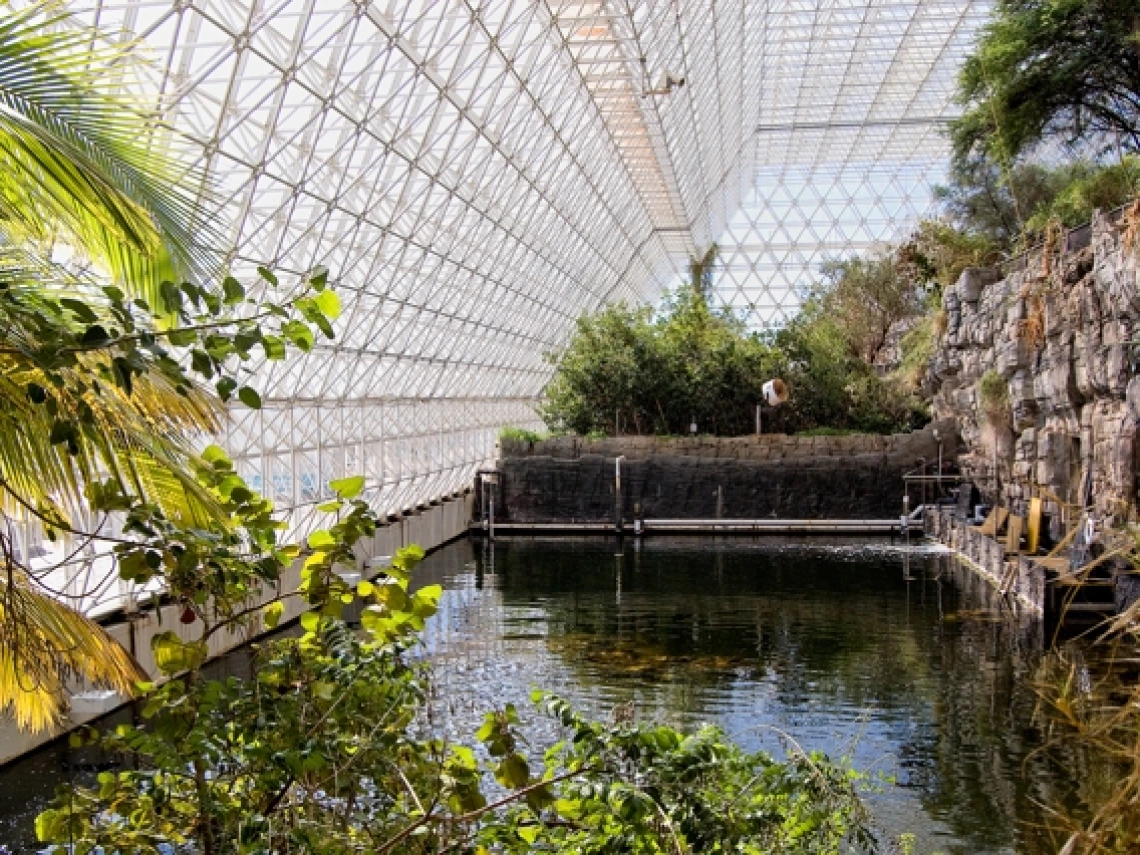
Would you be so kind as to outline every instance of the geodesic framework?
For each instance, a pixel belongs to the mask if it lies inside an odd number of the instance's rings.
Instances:
[[[718,286],[724,302],[744,312],[755,326],[779,326],[793,316],[825,257],[860,252],[899,238],[930,206],[932,185],[942,178],[949,148],[944,128],[955,112],[953,97],[958,69],[988,15],[991,3],[966,0],[927,0],[923,2],[792,2],[766,10],[762,30],[760,114],[755,131],[754,188],[732,220],[721,242],[723,267]]]
[[[264,366],[257,379],[265,405],[261,412],[235,408],[225,441],[246,475],[283,505],[309,508],[324,495],[328,479],[362,471],[378,510],[399,510],[462,488],[491,453],[502,425],[538,426],[534,406],[551,371],[543,355],[562,346],[577,316],[612,300],[649,301],[681,276],[688,258],[723,239],[723,297],[767,322],[820,247],[832,245],[845,217],[830,194],[810,206],[801,200],[820,175],[836,176],[834,187],[872,187],[866,164],[875,163],[888,187],[910,187],[902,172],[927,168],[943,157],[944,147],[918,119],[945,116],[955,68],[984,5],[947,0],[795,1],[778,4],[750,0],[100,0],[76,0],[71,7],[106,30],[137,38],[165,119],[207,169],[215,187],[214,217],[234,243],[237,272],[265,263],[286,277],[326,264],[345,305],[335,339],[303,358]],[[916,204],[858,217],[871,237],[911,216]],[[792,235],[795,216],[811,225]],[[843,233],[843,247],[866,241]]]

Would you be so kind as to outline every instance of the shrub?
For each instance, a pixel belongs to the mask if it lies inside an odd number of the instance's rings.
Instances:
[[[999,423],[1008,419],[1010,398],[1008,383],[1004,377],[994,369],[989,369],[983,374],[978,383],[979,404],[985,416],[992,422]]]
[[[1035,233],[1041,232],[1053,221],[1070,228],[1084,224],[1090,220],[1094,210],[1109,210],[1119,207],[1140,193],[1140,156],[1131,155],[1114,164],[1099,166],[1085,162],[1078,162],[1059,170],[1065,180],[1053,198],[1039,207],[1026,222],[1026,230]]]
[[[761,400],[763,383],[781,372],[780,354],[744,328],[744,324],[729,312],[711,309],[700,292],[687,287],[671,297],[662,315],[655,318],[650,310],[613,305],[579,319],[574,335],[564,352],[550,357],[557,370],[547,389],[542,414],[549,427],[569,429],[579,434],[687,434],[694,419],[702,432],[723,435],[746,433],[753,429],[755,404]]]
[[[910,429],[926,420],[922,402],[903,384],[881,378],[855,351],[850,328],[838,324],[817,298],[786,330],[764,337],[750,331],[729,311],[710,309],[702,292],[688,286],[670,297],[660,317],[647,310],[615,305],[581,318],[566,350],[551,358],[557,370],[547,389],[542,415],[552,429],[566,428],[581,435],[630,433],[686,436],[694,420],[703,434],[740,435],[754,431],[756,404],[762,400],[762,384],[776,376],[786,380],[792,393],[789,403],[764,415],[765,431],[793,432],[815,428],[880,432]]]
[[[536,443],[548,438],[549,434],[541,433],[528,429],[508,426],[501,429],[499,436],[500,442]]]

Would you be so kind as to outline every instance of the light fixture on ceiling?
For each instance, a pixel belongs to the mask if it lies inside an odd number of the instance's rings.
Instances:
[[[684,77],[675,75],[667,71],[660,76],[657,84],[654,88],[647,90],[643,93],[643,97],[646,97],[671,94],[675,89],[685,86],[686,80]]]

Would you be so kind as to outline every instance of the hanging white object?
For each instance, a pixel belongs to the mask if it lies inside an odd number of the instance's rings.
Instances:
[[[772,407],[776,407],[787,401],[789,396],[789,391],[787,386],[781,379],[775,378],[764,383],[762,387],[762,393],[766,403]]]

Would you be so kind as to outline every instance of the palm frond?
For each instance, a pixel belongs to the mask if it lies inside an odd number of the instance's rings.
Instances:
[[[100,304],[92,298],[93,284],[80,276],[29,251],[27,247],[5,241],[0,228],[0,280],[9,288],[0,315],[7,352],[0,353],[0,476],[11,495],[0,495],[0,509],[13,513],[22,500],[34,507],[45,503],[67,520],[84,506],[84,487],[93,481],[117,477],[124,489],[158,503],[172,518],[192,522],[223,515],[214,498],[196,481],[191,464],[199,437],[220,430],[225,412],[217,397],[195,385],[179,392],[163,374],[152,370],[136,378],[129,393],[114,383],[92,384],[91,379],[107,374],[110,355],[99,351],[79,355],[74,367],[55,369],[61,385],[52,383],[29,355],[49,342],[38,341],[38,332],[15,307],[47,312],[49,305],[40,295],[86,297],[85,303],[98,313]],[[29,400],[27,388],[33,384],[45,390],[61,413],[89,412],[82,441],[72,454],[64,443],[51,443],[53,420],[47,407]]]
[[[22,730],[42,731],[59,723],[67,709],[67,681],[78,674],[95,687],[112,689],[128,697],[134,695],[137,682],[148,678],[130,654],[100,626],[57,600],[33,590],[27,579],[6,568],[6,578],[0,580],[0,649],[0,714],[10,715]]]
[[[218,272],[218,230],[202,220],[197,195],[203,185],[201,173],[183,168],[163,147],[164,138],[156,118],[116,90],[119,64],[136,60],[120,47],[93,48],[99,34],[72,24],[52,30],[61,20],[58,3],[42,2],[9,14],[0,23],[0,215],[8,231],[42,241],[62,239],[84,252],[125,286],[153,301],[162,280],[177,277],[202,280]]]
[[[5,357],[0,360],[0,476],[11,492],[34,505],[39,502],[59,504],[65,520],[84,506],[84,486],[94,481],[117,477],[123,488],[157,503],[173,518],[190,522],[220,515],[216,502],[191,474],[190,460],[195,457],[191,438],[220,426],[220,411],[210,398],[197,393],[184,397],[154,378],[140,380],[128,400],[121,391],[105,386],[101,395],[70,396],[66,389],[54,391],[62,406],[77,407],[82,400],[92,407],[96,417],[73,455],[64,443],[53,444],[50,439],[53,424],[44,407],[30,403],[26,391],[29,381],[42,385],[43,377],[34,371],[15,369]],[[14,497],[2,496],[0,506],[9,511],[14,510]]]

